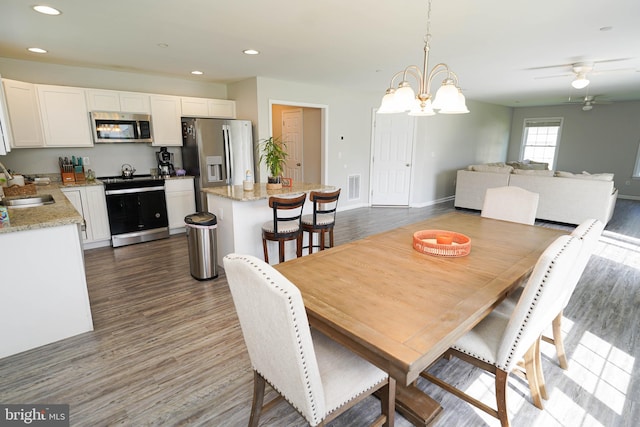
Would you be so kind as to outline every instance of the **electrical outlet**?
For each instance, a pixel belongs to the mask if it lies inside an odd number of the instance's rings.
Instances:
[[[90,158],[88,157],[82,157],[83,165],[88,166],[90,165]]]

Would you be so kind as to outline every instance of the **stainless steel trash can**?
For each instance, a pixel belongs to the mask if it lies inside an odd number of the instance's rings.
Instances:
[[[217,219],[215,215],[208,212],[199,212],[185,216],[184,220],[186,228],[188,244],[190,268],[190,272],[193,277],[199,280],[206,280],[218,277],[217,254]]]

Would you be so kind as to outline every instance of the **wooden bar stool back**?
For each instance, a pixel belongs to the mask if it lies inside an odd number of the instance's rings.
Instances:
[[[313,252],[313,247],[318,247],[321,252],[326,247],[334,247],[334,236],[333,232],[334,228],[337,205],[341,190],[339,190],[329,192],[311,191],[309,199],[313,204],[313,214],[302,215],[302,225],[303,231],[309,233],[309,255]],[[319,233],[319,245],[314,245],[314,237],[315,233]],[[325,246],[325,232],[329,232],[329,246]]]
[[[269,206],[273,212],[273,220],[266,222],[262,225],[262,236],[264,256],[265,262],[269,263],[268,254],[267,241],[277,241],[279,249],[279,262],[284,262],[285,253],[284,248],[285,241],[293,240],[297,240],[296,253],[297,257],[302,257],[302,227],[301,222],[302,212],[306,197],[306,193],[301,193],[303,194],[291,197],[281,197],[273,196],[269,198]]]

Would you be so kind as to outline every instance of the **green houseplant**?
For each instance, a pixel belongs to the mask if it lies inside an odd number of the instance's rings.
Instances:
[[[277,188],[281,188],[282,184],[280,179],[288,153],[286,151],[286,144],[277,137],[272,136],[261,141],[261,149],[260,162],[264,162],[269,172],[267,187],[271,189]]]

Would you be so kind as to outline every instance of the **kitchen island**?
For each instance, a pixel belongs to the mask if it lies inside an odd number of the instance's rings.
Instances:
[[[310,183],[295,183],[291,186],[276,190],[267,190],[265,183],[256,183],[251,191],[244,191],[242,185],[215,187],[201,189],[207,195],[208,211],[216,215],[218,224],[217,235],[217,262],[221,267],[223,257],[230,253],[238,253],[252,255],[263,260],[262,237],[261,225],[265,222],[273,219],[272,210],[267,203],[270,196],[284,196],[317,191],[330,191],[336,187]],[[277,242],[268,242],[271,263],[277,262]],[[290,259],[295,256],[294,244],[289,242],[286,246],[286,259]],[[307,197],[304,208],[304,213],[313,213],[313,208]]]
[[[37,195],[50,194],[56,202],[50,205],[16,208],[8,207],[10,224],[0,228],[1,267],[0,298],[0,358],[4,357],[92,330],[93,326],[88,295],[80,230],[83,218],[60,190],[56,183],[38,187]]]

